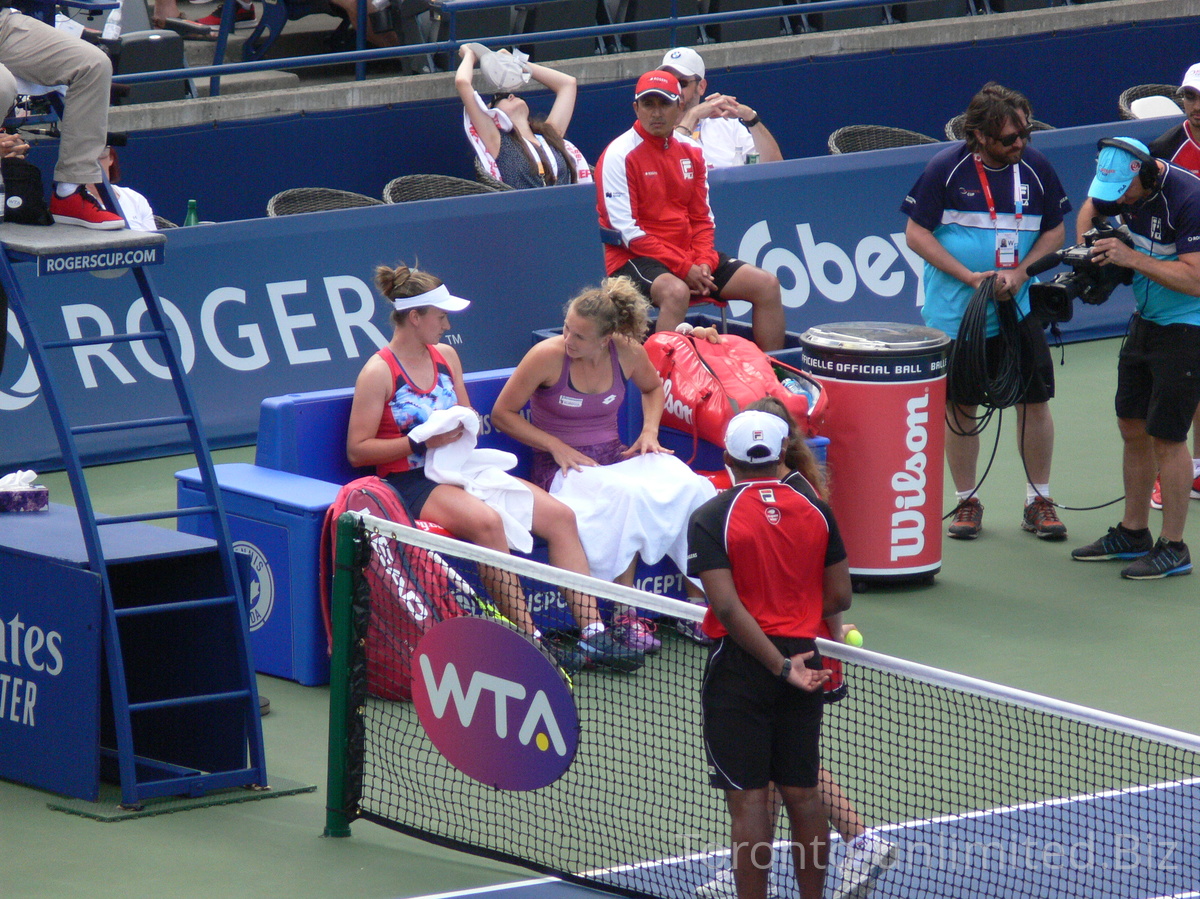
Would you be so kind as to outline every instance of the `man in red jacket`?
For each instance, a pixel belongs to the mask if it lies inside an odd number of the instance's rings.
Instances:
[[[632,277],[659,310],[657,330],[673,330],[685,317],[692,297],[714,297],[723,300],[742,300],[751,303],[754,341],[764,351],[783,348],[785,324],[779,281],[770,273],[714,250],[714,219],[709,205],[705,163],[701,150],[672,136],[683,113],[678,78],[665,71],[650,71],[639,79],[635,92],[636,124],[607,147],[595,168],[600,225],[605,238],[606,273]]]

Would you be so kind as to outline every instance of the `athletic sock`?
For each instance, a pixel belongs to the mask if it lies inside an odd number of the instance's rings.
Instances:
[[[582,637],[586,639],[601,633],[605,631],[605,625],[601,622],[596,622],[586,626],[582,630]]]
[[[1026,504],[1031,503],[1039,497],[1050,498],[1050,491],[1049,484],[1033,484],[1027,483],[1027,495]]]
[[[959,503],[961,503],[977,493],[975,493],[976,489],[974,487],[964,491],[956,491],[956,496]]]
[[[60,198],[66,198],[75,193],[80,184],[65,182],[57,182],[55,189],[56,195]]]

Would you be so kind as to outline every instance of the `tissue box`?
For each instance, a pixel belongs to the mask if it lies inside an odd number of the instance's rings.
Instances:
[[[0,512],[33,512],[47,510],[49,502],[49,492],[47,487],[39,485],[32,485],[22,488],[6,490],[0,490]]]

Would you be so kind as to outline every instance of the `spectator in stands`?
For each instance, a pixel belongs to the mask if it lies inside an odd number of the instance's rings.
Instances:
[[[717,641],[710,651],[702,689],[704,743],[714,787],[724,790],[731,817],[731,866],[740,899],[766,899],[774,829],[770,793],[772,782],[781,793],[790,818],[794,866],[801,899],[819,899],[823,892],[828,849],[828,820],[821,807],[819,746],[823,699],[820,691],[831,675],[816,655],[815,641],[821,620],[845,611],[851,604],[851,583],[845,550],[829,507],[778,479],[778,465],[788,438],[788,425],[775,415],[755,410],[737,414],[726,428],[724,457],[735,485],[695,511],[689,529],[689,573],[701,577],[710,608],[704,619],[704,630]]]
[[[957,339],[962,320],[974,294],[989,277],[995,276],[993,294],[998,303],[1014,302],[1020,331],[1010,344],[1002,341],[996,311],[989,303],[986,326],[989,358],[1011,345],[1021,361],[1023,392],[1016,406],[1018,448],[1027,478],[1026,501],[1021,527],[1043,539],[1065,539],[1068,529],[1058,518],[1049,487],[1055,428],[1048,403],[1054,394],[1054,367],[1040,321],[1029,314],[1029,279],[1025,265],[1061,248],[1065,237],[1064,213],[1070,210],[1069,201],[1053,168],[1043,155],[1030,146],[1032,113],[1029,101],[1021,94],[991,81],[972,98],[964,118],[965,141],[953,143],[933,157],[899,208],[910,218],[906,228],[906,244],[925,261],[923,280],[926,300],[921,312],[926,323]],[[977,495],[978,397],[947,397],[946,456],[959,502],[947,534],[954,539],[974,539],[981,533],[983,506]]]
[[[125,227],[122,217],[103,208],[94,191],[101,178],[99,159],[106,142],[109,98],[112,70],[110,59],[99,48],[13,9],[0,10],[0,108],[7,110],[13,105],[18,93],[16,77],[33,84],[67,86],[60,131],[60,141],[49,211],[56,222],[98,230],[115,230]]]
[[[1149,145],[1150,155],[1167,161],[1200,177],[1200,62],[1189,68],[1185,74],[1179,91],[1185,114],[1184,121],[1170,129]],[[1190,499],[1200,499],[1200,407],[1192,420],[1193,481],[1190,492]],[[1151,507],[1157,509],[1163,509],[1160,481],[1156,479],[1152,494]],[[1077,222],[1085,231],[1091,223]]]
[[[774,162],[783,158],[777,142],[754,109],[731,96],[718,93],[706,94],[708,87],[703,59],[694,49],[683,47],[667,51],[660,68],[676,76],[681,88],[683,115],[676,129],[679,135],[700,145],[709,169],[743,165],[750,162]]]
[[[248,0],[237,0],[234,15],[233,28],[253,27],[256,20],[256,13],[253,3]],[[209,15],[196,20],[196,24],[218,29],[221,25],[223,10],[223,4],[219,4]],[[156,2],[156,19],[158,5]],[[178,9],[176,5],[176,17],[178,14]]]
[[[642,343],[648,327],[648,303],[629,278],[608,278],[597,288],[588,288],[567,304],[562,335],[544,339],[526,353],[498,397],[491,415],[495,427],[534,449],[531,481],[550,491],[575,510],[592,574],[632,587],[639,553],[652,563],[669,554],[683,572],[686,567],[686,523],[691,511],[716,493],[709,480],[694,473],[659,444],[658,431],[664,404],[664,388]],[[627,379],[639,390],[643,416],[642,431],[628,448],[617,433],[620,410],[625,399]],[[627,645],[650,650],[659,648],[645,624],[628,612],[620,620]],[[580,478],[573,473],[606,466],[641,456],[654,457],[638,465],[603,472],[608,478]],[[700,590],[685,579],[689,594],[699,598]],[[531,402],[532,414],[528,421],[520,412]]]
[[[131,230],[142,231],[158,231],[153,211],[147,199],[140,193],[130,188],[119,186],[121,175],[120,165],[115,148],[107,145],[100,159],[100,164],[108,179],[111,190]]]
[[[459,50],[461,61],[455,76],[455,86],[464,107],[464,127],[481,164],[494,177],[515,188],[528,188],[572,184],[592,179],[591,170],[581,153],[565,139],[574,111],[577,88],[576,78],[544,66],[525,62],[532,79],[553,91],[555,97],[550,113],[543,119],[531,116],[526,100],[512,91],[497,92],[486,103],[473,88],[473,73],[477,58],[475,45],[463,45]]]
[[[435,411],[469,403],[458,355],[448,344],[437,343],[449,327],[447,313],[466,309],[469,301],[452,296],[437,277],[401,264],[397,268],[377,267],[375,283],[392,308],[393,335],[389,343],[367,361],[356,382],[347,435],[347,458],[354,467],[370,465],[398,491],[411,515],[440,525],[463,539],[504,553],[509,550],[501,517],[494,509],[456,485],[434,483],[423,470],[427,450],[450,444],[462,436],[463,425],[420,443],[407,435]],[[577,670],[584,661],[620,670],[634,670],[643,664],[642,654],[617,643],[599,618],[595,598],[566,589],[563,593],[583,633],[574,653],[558,649],[563,668]],[[585,575],[590,573],[572,511],[538,487],[528,485],[533,494],[532,533],[547,539],[550,564]],[[538,636],[518,582],[512,577],[492,570],[485,578],[499,608],[523,631]]]
[[[683,113],[678,79],[666,71],[645,72],[635,87],[635,125],[607,146],[597,166],[598,212],[605,245],[605,265],[608,275],[629,275],[659,310],[657,330],[672,330],[685,319],[692,297],[745,300],[751,304],[754,342],[765,351],[784,346],[785,321],[779,281],[766,271],[718,252],[714,247],[714,221],[708,198],[707,171],[699,146],[676,139],[675,130]]]

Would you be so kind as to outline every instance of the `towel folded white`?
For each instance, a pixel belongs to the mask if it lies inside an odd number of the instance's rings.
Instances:
[[[533,495],[528,485],[506,472],[517,464],[516,456],[505,451],[476,447],[480,420],[474,410],[459,405],[434,412],[429,419],[409,432],[410,438],[423,442],[436,435],[452,431],[461,424],[464,429],[463,435],[452,443],[427,450],[424,469],[427,476],[437,483],[459,486],[494,509],[501,516],[507,541],[512,549],[526,553],[532,550]]]

